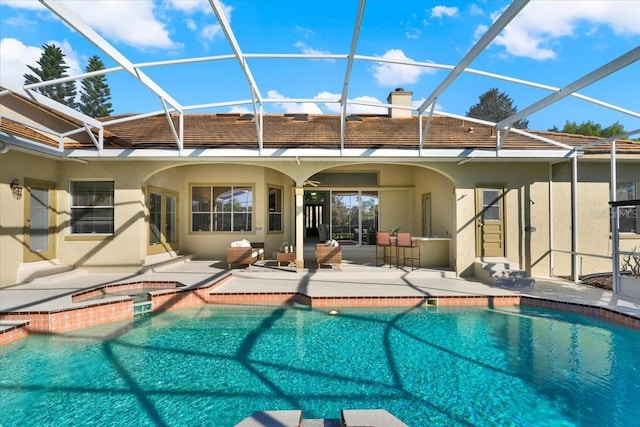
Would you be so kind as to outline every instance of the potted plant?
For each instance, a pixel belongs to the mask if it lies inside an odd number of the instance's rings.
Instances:
[[[286,253],[290,252],[290,250],[291,246],[290,246],[289,242],[283,242],[280,247],[280,252],[284,252]]]
[[[400,229],[400,227],[394,227],[390,229],[390,234],[391,236],[395,236],[396,234]]]

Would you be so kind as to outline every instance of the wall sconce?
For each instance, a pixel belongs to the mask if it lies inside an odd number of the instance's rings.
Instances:
[[[18,179],[14,179],[10,184],[10,187],[12,191],[13,197],[19,200],[21,198],[23,190],[23,186],[20,183]]]

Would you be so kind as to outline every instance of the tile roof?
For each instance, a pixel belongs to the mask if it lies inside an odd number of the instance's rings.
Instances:
[[[264,115],[263,146],[269,148],[340,148],[340,117],[333,115],[309,115],[307,120],[294,120],[294,114],[288,115]],[[240,114],[190,114],[184,116],[184,148],[258,148],[256,120],[239,120]],[[346,121],[344,148],[372,148],[417,149],[419,145],[419,119],[415,117],[406,119],[390,118],[385,115],[361,116],[362,121]],[[424,142],[424,149],[495,149],[496,140],[494,127],[447,116],[434,116]],[[176,142],[165,116],[154,116],[106,126],[113,137],[104,141],[125,143],[137,148],[175,148]],[[501,148],[506,150],[519,149],[557,150],[561,148],[525,135],[511,132]],[[550,132],[528,131],[534,134],[573,146],[577,146],[597,140],[593,137]],[[617,151],[640,153],[640,144],[627,141],[618,141]],[[587,149],[589,153],[609,152],[608,144]],[[174,126],[178,129],[178,117],[173,117]]]
[[[263,115],[263,147],[268,148],[317,148],[340,149],[340,117],[336,115],[308,115],[305,120],[294,120],[295,114]],[[256,120],[240,120],[241,114],[185,114],[184,119],[184,148],[258,148],[258,141]],[[362,115],[360,120],[346,121],[344,148],[376,148],[418,150],[419,145],[419,120],[417,116],[410,118],[391,118],[386,115]],[[164,114],[113,124],[107,122],[132,116],[132,114],[99,119],[105,122],[104,141],[105,150],[117,148],[160,148],[175,149],[177,145],[172,131]],[[424,141],[423,150],[438,149],[459,149],[494,150],[496,146],[495,127],[476,123],[462,118],[434,115]],[[57,138],[3,117],[0,121],[0,131],[5,133],[53,147],[58,147]],[[511,132],[502,146],[502,150],[561,150],[561,148],[525,135]],[[596,140],[598,138],[579,135],[539,131],[527,131],[533,134],[572,146],[579,146]],[[62,132],[83,127],[78,121],[37,105],[39,110],[49,116],[56,116],[61,122],[55,131]],[[85,131],[73,135],[65,140],[65,148],[94,148],[93,143]],[[617,153],[640,154],[640,143],[627,140],[617,140]],[[611,147],[608,143],[586,149],[588,154],[609,153]],[[178,116],[172,116],[174,127],[179,128]],[[427,123],[423,117],[423,126]]]

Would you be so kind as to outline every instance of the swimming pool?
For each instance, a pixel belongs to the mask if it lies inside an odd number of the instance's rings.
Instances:
[[[411,426],[441,425],[480,426],[512,425],[523,426],[638,426],[640,386],[640,332],[586,317],[526,307],[513,307],[492,309],[418,308],[344,309],[336,316],[306,307],[287,308],[269,307],[234,308],[208,305],[197,309],[186,309],[140,318],[134,324],[120,323],[51,336],[33,336],[0,348],[0,401],[3,427],[23,425],[159,425],[174,426],[199,425],[232,426],[256,410],[302,409],[304,418],[338,418],[341,408],[384,408]]]

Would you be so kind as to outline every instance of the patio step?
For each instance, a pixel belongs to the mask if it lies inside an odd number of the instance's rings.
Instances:
[[[179,263],[183,263],[191,261],[193,255],[181,255],[175,252],[169,252],[161,254],[149,256],[147,257],[144,265],[140,268],[139,273],[141,274],[145,273],[162,271],[164,269],[172,267]]]
[[[477,258],[474,264],[474,272],[475,278],[489,285],[503,287],[525,287],[534,286],[536,279],[529,277],[526,271],[520,269],[518,264],[511,262],[505,258]]]
[[[17,274],[17,283],[28,283],[42,277],[49,277],[63,273],[68,272],[73,270],[73,265],[67,264],[62,264],[56,259],[49,260],[26,263],[22,263],[19,268]]]

